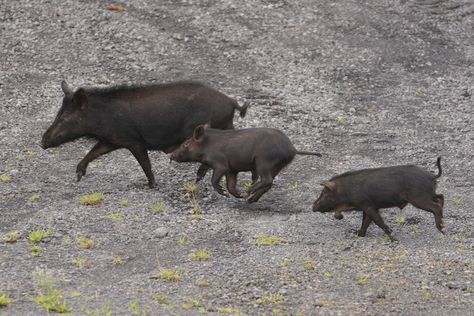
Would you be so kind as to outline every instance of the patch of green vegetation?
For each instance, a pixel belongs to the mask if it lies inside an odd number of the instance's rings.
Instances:
[[[224,314],[231,314],[233,312],[233,308],[231,307],[219,307],[215,310],[217,310],[217,312]]]
[[[183,236],[179,238],[178,240],[178,244],[181,248],[182,247],[185,245],[186,241],[186,236]]]
[[[432,295],[431,291],[427,289],[423,289],[422,292],[422,296],[424,300],[429,300],[432,296]]]
[[[53,311],[61,313],[71,312],[71,308],[68,307],[65,299],[63,298],[61,290],[57,289],[53,277],[48,273],[42,270],[38,270],[33,274],[37,280],[39,285],[40,291],[39,295],[31,299],[35,302],[41,307],[49,312]]]
[[[23,161],[25,158],[23,154],[22,153],[18,153],[20,154],[17,154],[16,158],[20,161]]]
[[[86,265],[87,264],[87,260],[83,258],[76,258],[72,260],[72,263],[77,266],[80,267],[82,267]]]
[[[7,307],[11,304],[12,300],[13,299],[8,298],[5,294],[0,292],[0,308],[5,307]]]
[[[323,275],[328,278],[333,278],[335,276],[335,272],[324,272],[324,273]]]
[[[310,270],[314,270],[316,269],[316,265],[315,261],[310,259],[307,259],[304,261],[304,265],[305,269]]]
[[[67,246],[70,244],[70,238],[66,236],[65,235],[62,239],[62,245]]]
[[[7,243],[12,243],[16,242],[19,238],[20,236],[18,231],[12,231],[8,233],[2,238],[2,240]]]
[[[287,243],[287,240],[281,237],[275,236],[270,236],[264,235],[256,238],[255,243],[255,244],[260,245],[277,245],[285,243]]]
[[[123,260],[119,257],[113,259],[113,263],[115,266],[119,266],[123,265]]]
[[[129,310],[134,313],[138,313],[140,310],[140,303],[137,301],[133,301],[129,303]]]
[[[243,184],[244,189],[248,190],[252,189],[255,184],[254,182],[247,182]]]
[[[94,192],[91,194],[82,196],[80,199],[81,204],[84,205],[91,206],[96,205],[102,202],[104,198],[104,194],[99,192]]]
[[[160,304],[164,304],[165,305],[169,304],[168,298],[166,296],[162,295],[158,295],[154,297],[154,300]]]
[[[186,194],[194,195],[198,193],[199,189],[199,185],[196,183],[192,182],[189,182],[185,183],[185,190]]]
[[[347,123],[347,118],[342,116],[338,116],[336,119],[336,123],[340,125],[343,125]]]
[[[213,254],[209,251],[205,249],[199,249],[201,250],[191,252],[190,257],[192,260],[201,261],[207,261],[212,255]]]
[[[75,298],[73,297],[77,297],[81,296],[81,293],[77,291],[74,291],[70,293],[69,296]]]
[[[40,195],[36,194],[34,194],[27,200],[32,203],[33,202],[35,202],[39,200],[40,199]]]
[[[363,285],[367,284],[369,277],[370,276],[364,275],[360,276],[359,275],[356,279],[356,285],[362,286]]]
[[[85,307],[81,307],[79,308],[80,312],[88,316],[112,316],[111,305],[110,301],[107,301],[100,309],[90,310]]]
[[[197,194],[199,190],[199,185],[193,182],[189,182],[185,184],[185,189],[186,193],[184,195],[185,198],[189,198],[191,205],[193,209],[192,218],[194,220],[200,220],[202,217],[202,210],[197,198]]]
[[[357,234],[354,234],[350,237],[354,240],[357,241],[363,239],[363,237],[362,237]]]
[[[293,259],[287,258],[285,258],[285,260],[284,258],[280,264],[281,267],[286,268],[293,262]]]
[[[48,238],[52,235],[53,232],[51,227],[49,227],[48,230],[40,229],[31,230],[28,236],[28,240],[36,244]]]
[[[177,282],[181,280],[181,273],[168,269],[161,269],[159,273],[159,277],[160,279],[174,282]]]
[[[419,226],[418,224],[415,224],[411,225],[411,227],[414,233],[418,235],[418,233],[419,235],[421,231]]]
[[[256,304],[266,306],[272,305],[276,305],[280,303],[284,298],[283,294],[280,293],[274,294],[266,292],[264,293],[263,293],[261,297],[255,301]]]
[[[32,246],[30,250],[33,255],[37,257],[42,256],[42,253],[39,247],[40,246],[35,245],[33,246]]]
[[[29,150],[28,149],[27,154],[29,158],[34,158],[36,157],[36,153],[34,152],[35,151]]]
[[[449,270],[445,270],[447,271],[444,271],[444,274],[447,276],[452,276],[453,274],[453,272]]]
[[[0,180],[4,183],[8,183],[10,181],[10,177],[8,175],[4,174],[3,174],[1,175],[0,176]]]
[[[78,239],[77,242],[80,248],[85,249],[92,249],[95,245],[94,241],[90,239],[85,238],[87,237],[81,235]]]
[[[202,307],[202,305],[200,301],[198,300],[193,300],[183,303],[182,307],[186,310],[190,310],[194,308],[198,308],[198,309]]]
[[[423,89],[421,88],[416,88],[415,93],[415,95],[419,96],[423,94]]]
[[[105,217],[113,221],[123,221],[124,219],[124,217],[122,213],[110,213]]]
[[[197,285],[201,287],[207,287],[209,286],[209,282],[208,281],[203,279],[200,279],[196,281]]]
[[[158,214],[162,213],[165,208],[165,204],[161,202],[159,203],[155,203],[152,207],[152,211],[153,209],[154,214]]]
[[[289,191],[297,190],[299,187],[299,183],[297,182],[295,182],[291,184],[290,185],[288,188]]]
[[[407,222],[405,217],[403,216],[399,216],[401,217],[398,217],[396,221],[397,221],[397,223],[401,225],[405,225],[406,223]]]
[[[122,206],[127,207],[129,206],[129,202],[128,199],[123,199],[123,201],[122,199],[120,203],[121,205]]]
[[[457,207],[459,207],[463,205],[464,203],[463,199],[459,197],[454,200],[454,205]]]

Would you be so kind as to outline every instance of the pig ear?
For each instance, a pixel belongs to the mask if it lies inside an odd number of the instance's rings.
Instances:
[[[83,109],[87,106],[88,102],[88,99],[85,91],[83,88],[79,88],[74,94],[73,99],[76,105],[77,105],[82,109]]]
[[[194,140],[198,141],[202,139],[204,135],[204,133],[205,125],[200,125],[195,128],[193,136]]]
[[[61,87],[65,95],[71,95],[73,93],[72,89],[68,86],[67,82],[63,80],[61,83]]]
[[[336,188],[336,183],[333,181],[326,181],[322,183],[321,184],[321,185],[327,188],[331,191],[334,191]]]
[[[210,128],[211,128],[211,122],[209,122],[211,121],[207,122],[204,126],[205,129]]]

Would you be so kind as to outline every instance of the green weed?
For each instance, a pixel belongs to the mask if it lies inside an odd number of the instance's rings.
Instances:
[[[340,125],[343,125],[347,123],[347,118],[346,118],[342,116],[338,116],[336,119],[336,123]]]
[[[161,269],[159,273],[159,277],[160,279],[174,282],[177,282],[181,280],[181,273],[168,269]]]
[[[243,184],[244,189],[248,190],[252,189],[255,184],[254,182],[247,182]]]
[[[113,263],[115,266],[119,266],[123,265],[123,260],[119,257],[113,259]]]
[[[0,176],[0,180],[4,183],[8,183],[10,181],[10,177],[8,175],[4,174],[3,174],[1,175]]]
[[[36,194],[34,194],[27,200],[32,203],[33,202],[35,202],[39,200],[40,199],[40,195]]]
[[[283,294],[279,293],[275,294],[269,293],[265,292],[267,293],[263,293],[261,297],[255,301],[256,304],[261,305],[267,306],[270,305],[275,305],[280,303],[284,298]]]
[[[463,205],[464,203],[463,199],[461,198],[456,198],[454,201],[454,205],[457,207],[459,207]]]
[[[429,300],[432,296],[431,290],[430,292],[428,289],[423,289],[422,292],[422,296],[424,300]]]
[[[91,206],[96,205],[102,202],[104,198],[104,193],[94,192],[91,194],[82,196],[80,199],[81,204]]]
[[[95,245],[94,241],[90,239],[88,239],[84,236],[80,236],[77,241],[78,244],[80,248],[85,249],[92,249]]]
[[[5,307],[7,307],[11,304],[12,300],[13,299],[8,298],[5,294],[0,292],[0,308]]]
[[[125,207],[128,207],[129,206],[129,202],[128,199],[125,199],[121,200],[120,204]]]
[[[316,265],[315,261],[314,261],[310,259],[306,259],[304,262],[304,265],[305,269],[310,270],[314,270],[316,269]]]
[[[209,251],[205,249],[201,249],[197,251],[193,251],[190,255],[190,257],[192,260],[201,261],[207,261],[212,255],[213,254]]]
[[[324,272],[324,276],[328,278],[333,278],[335,276],[335,272]]]
[[[34,152],[35,151],[29,150],[28,149],[27,154],[29,158],[34,158],[36,157],[36,153]]]
[[[184,247],[184,246],[186,242],[186,236],[183,236],[178,239],[178,244],[180,247]]]
[[[418,233],[419,235],[421,231],[419,226],[418,224],[415,224],[411,225],[411,227],[414,233],[418,235]]]
[[[2,240],[7,243],[12,243],[16,242],[19,238],[20,236],[18,231],[12,231],[8,233],[2,238]]]
[[[200,279],[196,281],[197,285],[201,287],[207,287],[209,286],[209,282],[208,281],[203,279]]]
[[[20,161],[23,161],[25,158],[23,154],[22,153],[18,153],[20,154],[17,154],[16,158]]]
[[[287,243],[287,240],[281,237],[275,236],[270,236],[264,235],[256,238],[255,243],[257,245],[277,245],[285,243]]]
[[[399,216],[401,217],[398,217],[396,221],[397,221],[397,223],[401,225],[405,225],[406,223],[407,222],[405,217],[403,216]]]
[[[280,264],[281,267],[286,268],[290,265],[291,262],[293,262],[293,259],[285,258],[285,260],[284,258]]]
[[[33,255],[37,257],[43,256],[42,255],[42,253],[39,247],[40,246],[35,245],[33,246],[32,246],[30,250]]]
[[[161,202],[159,203],[157,203],[152,206],[152,211],[153,209],[154,214],[158,214],[162,213],[165,208],[165,204]]]
[[[169,302],[166,296],[162,295],[158,295],[154,297],[154,300],[160,304],[165,304],[165,305],[169,304]]]
[[[53,232],[51,227],[47,229],[49,230],[39,229],[31,230],[28,236],[28,240],[36,244],[48,238],[52,235]]]
[[[79,267],[82,267],[86,265],[87,263],[86,259],[82,258],[75,258],[77,259],[73,259],[72,262],[75,265]]]
[[[288,188],[289,191],[297,190],[299,187],[299,186],[298,182],[295,182],[291,184]]]
[[[356,279],[356,285],[357,285],[361,286],[367,284],[369,277],[365,275],[361,275],[363,276],[358,276]]]
[[[122,213],[110,213],[105,217],[113,221],[123,221],[124,219],[124,217]]]
[[[186,302],[182,304],[183,309],[188,310],[190,310],[194,308],[201,308],[202,306],[200,301],[198,300],[192,300],[187,302]]]
[[[55,311],[61,313],[71,312],[71,309],[67,305],[66,299],[65,301],[60,290],[56,288],[54,279],[51,275],[46,272],[42,270],[37,270],[34,274],[37,280],[39,285],[40,291],[39,295],[32,299],[35,302],[41,307],[49,312],[50,311]]]

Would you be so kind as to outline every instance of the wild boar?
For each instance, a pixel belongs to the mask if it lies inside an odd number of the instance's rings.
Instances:
[[[209,166],[213,169],[212,184],[215,190],[222,195],[229,196],[219,184],[221,177],[225,175],[228,192],[238,198],[249,196],[247,202],[252,203],[258,201],[260,197],[272,187],[274,177],[287,165],[292,161],[295,155],[311,155],[322,156],[318,153],[297,151],[286,135],[277,129],[267,128],[254,128],[234,130],[218,130],[201,125],[195,128],[193,137],[181,144],[179,148],[171,153],[170,159],[179,162],[200,162]],[[236,190],[237,174],[243,171],[252,171],[252,181],[260,180],[245,194]]]
[[[61,84],[64,95],[61,107],[54,121],[44,134],[41,143],[44,149],[57,146],[84,136],[95,138],[99,141],[79,163],[76,170],[78,182],[85,175],[88,164],[100,156],[121,148],[127,148],[140,164],[148,179],[149,188],[154,187],[155,181],[147,150],[161,150],[167,153],[172,151],[193,134],[194,128],[209,121],[213,128],[232,129],[235,110],[239,111],[241,118],[245,116],[249,103],[239,106],[236,101],[217,91],[200,83],[192,82],[180,82],[142,86],[121,86],[106,88],[79,88],[74,93],[64,80]],[[209,167],[202,165],[198,172],[198,178],[204,176]]]
[[[444,234],[443,212],[444,198],[443,194],[436,194],[436,179],[442,175],[441,162],[441,157],[437,157],[438,174],[434,175],[414,165],[408,165],[359,170],[345,173],[332,178],[328,181],[321,183],[324,187],[318,199],[313,203],[313,212],[324,212],[335,211],[335,218],[342,219],[341,211],[357,210],[363,212],[362,226],[358,232],[359,236],[364,237],[368,227],[373,220],[393,241],[392,231],[384,222],[379,213],[379,209],[383,208],[398,207],[402,209],[409,203],[416,207],[434,213],[436,228]]]

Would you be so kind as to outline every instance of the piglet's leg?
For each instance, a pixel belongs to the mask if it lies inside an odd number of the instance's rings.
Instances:
[[[366,208],[364,211],[367,215],[369,217],[373,220],[375,224],[381,228],[387,234],[391,240],[392,241],[396,241],[396,239],[392,236],[392,232],[390,228],[385,224],[377,209],[371,208]]]
[[[363,237],[365,237],[366,233],[368,227],[372,221],[371,217],[370,217],[365,213],[367,212],[363,212],[362,226],[358,232],[358,236]]]
[[[203,179],[210,167],[205,164],[201,164],[197,172],[197,174],[196,183]]]
[[[443,220],[442,207],[444,203],[444,198],[440,198],[438,197],[434,199],[436,200],[419,201],[413,202],[411,203],[416,207],[430,212],[434,214],[436,226],[438,230],[444,234],[445,232],[445,228]]]
[[[253,194],[248,198],[247,202],[252,203],[258,201],[262,195],[268,191],[272,186],[273,182],[273,178],[270,174],[266,174],[261,177],[261,181],[256,184],[251,190],[251,194]]]
[[[220,184],[220,180],[227,170],[223,168],[217,168],[213,170],[213,173],[211,181],[212,185],[217,192],[222,195],[228,197],[228,196],[227,192],[224,191]]]
[[[128,148],[133,155],[139,163],[148,179],[148,184],[151,189],[156,185],[154,177],[151,167],[151,165],[147,151],[145,147],[141,145],[136,145]]]
[[[245,194],[238,191],[236,187],[237,181],[237,173],[227,173],[226,176],[226,181],[228,192],[234,196],[238,198],[246,197],[245,196]]]
[[[94,160],[101,156],[117,149],[118,149],[118,147],[112,144],[105,142],[99,141],[78,164],[76,170],[77,177],[77,181],[80,181],[82,177],[86,174],[86,170],[89,163]]]

